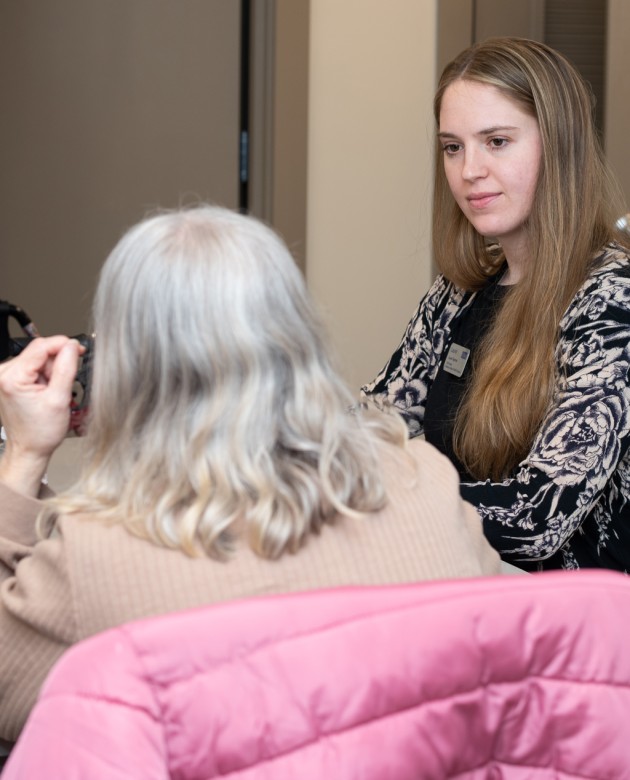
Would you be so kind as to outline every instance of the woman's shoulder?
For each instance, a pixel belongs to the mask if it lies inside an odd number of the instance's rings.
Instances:
[[[617,241],[611,241],[595,254],[591,266],[591,271],[585,283],[585,286],[596,286],[602,279],[615,279],[626,280],[630,278],[630,249]]]
[[[427,298],[437,300],[450,301],[454,299],[458,301],[464,298],[469,292],[458,285],[441,273],[436,276],[427,293]]]
[[[432,445],[420,438],[411,439],[405,449],[391,450],[383,471],[389,502],[383,513],[390,535],[395,531],[409,533],[401,536],[423,561],[424,576],[470,576],[482,574],[498,574],[500,570],[499,557],[484,538],[481,520],[473,507],[462,500],[458,474],[449,459]]]
[[[409,484],[410,477],[415,488],[420,490],[430,484],[432,492],[439,491],[440,487],[448,492],[454,490],[459,496],[458,489],[459,479],[455,468],[447,457],[436,448],[421,437],[409,439],[404,448],[390,444],[385,444],[383,451],[383,467],[387,481],[394,480]]]
[[[473,293],[460,287],[440,273],[434,281],[419,305],[414,318],[411,323],[415,330],[431,329],[435,327],[439,329],[448,328],[450,322],[472,297]]]
[[[570,328],[571,323],[586,316],[590,320],[600,320],[605,313],[626,319],[626,315],[630,315],[630,250],[616,242],[611,242],[595,254],[589,273],[571,302],[561,324],[562,329]]]

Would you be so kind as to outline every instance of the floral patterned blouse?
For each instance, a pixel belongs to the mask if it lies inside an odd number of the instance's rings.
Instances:
[[[461,488],[463,497],[478,508],[487,538],[505,560],[527,570],[598,567],[630,572],[630,256],[624,248],[613,242],[595,257],[592,271],[561,320],[556,355],[558,377],[552,404],[530,451],[508,479],[502,482],[463,482]],[[375,380],[363,388],[364,393],[394,405],[405,419],[412,436],[422,435],[426,395],[448,350],[452,326],[473,300],[476,293],[464,292],[440,275],[424,297],[406,330],[401,344]]]

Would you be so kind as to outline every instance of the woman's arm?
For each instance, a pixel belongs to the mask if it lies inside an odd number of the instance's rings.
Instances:
[[[77,342],[61,337],[37,338],[18,356],[0,366],[0,416],[7,431],[6,449],[0,460],[0,740],[15,741],[49,669],[76,637],[76,624],[62,537],[58,532],[53,539],[37,542],[36,521],[42,506],[37,498],[42,492],[41,479],[46,470],[50,457],[68,432],[71,396],[80,348]]]
[[[40,501],[12,490],[0,483],[0,740],[15,741],[47,673],[66,648],[78,639],[73,596],[66,559],[63,535],[57,532],[53,538],[39,542],[36,530],[36,521],[42,506]]]
[[[68,571],[63,537],[60,533],[49,539],[30,546],[27,536],[33,533],[34,521],[32,517],[22,518],[30,522],[18,527],[15,539],[7,535],[11,532],[4,509],[0,510],[0,546],[5,555],[0,568],[4,576],[0,584],[0,739],[11,742],[16,740],[33,705],[40,688],[51,667],[68,647],[78,640],[75,601]],[[22,501],[36,501],[15,495],[16,506]],[[7,499],[8,492],[4,487],[0,498]],[[6,556],[10,549],[13,555],[12,559]]]
[[[39,500],[14,491],[0,482],[0,585],[7,579],[14,576],[16,567],[20,560],[30,555],[38,539],[36,528],[37,519],[42,508],[42,504]],[[42,497],[53,494],[43,487]]]
[[[557,356],[559,376],[552,406],[527,458],[522,462],[514,478],[501,483],[482,482],[462,484],[462,496],[475,505],[482,517],[486,536],[504,558],[518,564],[545,560],[562,549],[583,524],[598,502],[616,500],[611,480],[628,450],[630,426],[630,272],[625,264],[595,275],[577,297],[562,321]]]

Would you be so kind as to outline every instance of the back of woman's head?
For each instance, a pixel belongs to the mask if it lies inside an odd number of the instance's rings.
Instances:
[[[159,214],[132,228],[115,248],[103,268],[94,306],[94,325],[98,336],[93,397],[94,417],[92,424],[106,427],[114,437],[124,426],[144,437],[148,427],[157,435],[171,436],[174,428],[190,427],[190,435],[200,422],[195,415],[200,410],[206,424],[220,428],[239,406],[234,434],[242,433],[246,444],[254,435],[251,426],[271,415],[272,407],[284,399],[302,372],[331,372],[319,324],[292,258],[278,237],[262,223],[230,211],[211,207]],[[299,387],[299,393],[310,393],[308,384]],[[160,414],[164,424],[157,425]]]
[[[63,511],[89,510],[124,521],[131,531],[168,546],[220,555],[227,551],[229,537],[243,527],[256,552],[271,558],[300,545],[308,533],[340,511],[373,510],[382,506],[385,497],[376,467],[375,445],[379,436],[399,436],[398,424],[346,413],[353,399],[333,368],[320,323],[291,255],[273,231],[255,219],[221,208],[204,206],[153,216],[131,229],[114,249],[103,268],[94,304],[96,341],[87,464],[76,495],[63,497],[57,505]]]
[[[621,213],[618,192],[605,163],[594,119],[594,97],[590,88],[573,65],[559,52],[540,42],[518,38],[492,38],[466,49],[444,69],[434,98],[434,114],[438,125],[443,96],[447,88],[458,79],[470,80],[494,87],[522,109],[537,119],[542,139],[542,158],[539,181],[528,226],[532,248],[544,244],[545,255],[549,244],[555,244],[565,256],[560,268],[552,265],[551,274],[568,272],[574,287],[576,277],[570,271],[572,255],[579,254],[578,273],[583,279],[585,272],[584,255],[590,255],[613,237],[616,217]],[[456,281],[474,288],[481,284],[485,274],[492,271],[492,259],[485,255],[485,243],[462,214],[451,195],[441,162],[441,145],[436,142],[438,160],[435,173],[434,235],[436,253],[448,263],[449,255],[465,256],[464,267],[476,267],[476,275],[459,269],[454,272]],[[490,267],[482,268],[489,261]]]

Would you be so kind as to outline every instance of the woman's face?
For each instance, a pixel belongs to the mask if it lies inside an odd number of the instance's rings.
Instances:
[[[542,154],[541,136],[537,120],[504,95],[495,87],[459,78],[444,91],[439,118],[439,136],[443,149],[444,170],[452,193],[461,210],[481,236],[496,239],[501,244],[508,259],[523,260],[527,255],[526,234],[524,225],[530,214],[536,190]]]

